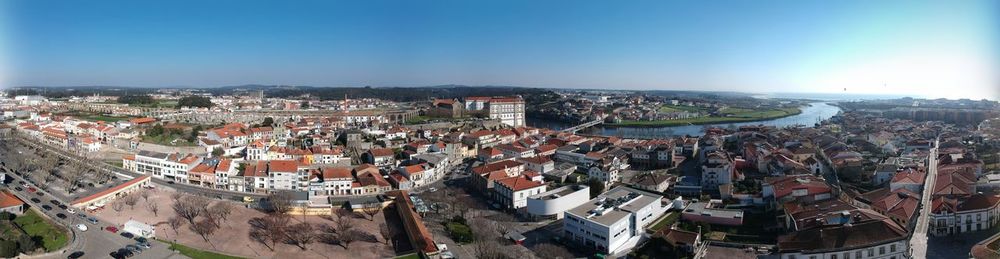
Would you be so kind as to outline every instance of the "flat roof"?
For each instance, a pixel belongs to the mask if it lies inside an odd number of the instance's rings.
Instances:
[[[122,184],[99,192],[76,200],[70,204],[74,206],[78,204],[86,203],[103,197],[109,194],[111,194],[140,183],[144,181],[148,181],[151,176],[143,175],[135,178]]]
[[[743,210],[716,208],[710,205],[713,203],[699,202],[695,202],[690,204],[685,208],[683,213],[696,214],[710,216],[714,217],[729,218],[743,218]]]
[[[581,205],[567,211],[574,215],[602,225],[609,226],[627,217],[633,212],[650,204],[659,201],[662,196],[656,195],[650,193],[627,187],[619,186]],[[599,209],[604,208],[602,213],[595,213],[595,209]],[[630,194],[633,198],[629,199]]]

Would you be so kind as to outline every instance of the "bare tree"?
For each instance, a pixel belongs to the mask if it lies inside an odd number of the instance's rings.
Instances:
[[[496,224],[494,224],[488,220],[481,218],[474,218],[471,223],[471,227],[474,235],[476,238],[473,244],[474,252],[476,257],[489,259],[502,258],[503,254],[498,242],[499,239],[498,232],[495,228]]]
[[[119,215],[124,208],[125,204],[121,201],[113,201],[111,204],[113,210],[115,210]]]
[[[215,224],[208,219],[204,219],[190,226],[191,230],[202,237],[205,241],[211,243],[208,237],[214,233],[217,228]]]
[[[171,199],[175,201],[175,202],[179,200],[183,197],[184,197],[184,194],[179,192],[175,192],[171,194]]]
[[[291,210],[293,205],[292,202],[293,199],[291,193],[286,191],[279,191],[271,193],[267,197],[267,201],[271,208],[273,213],[284,214]]]
[[[378,214],[382,211],[383,207],[381,203],[377,202],[372,202],[374,203],[367,203],[363,204],[362,208],[362,212],[367,215],[368,215],[370,221],[374,221],[374,216]]]
[[[360,231],[353,229],[348,229],[347,231],[343,231],[338,229],[337,237],[337,241],[346,249],[348,249],[350,244],[351,243],[360,239],[362,234]]]
[[[379,226],[379,232],[383,239],[385,244],[388,245],[391,238],[392,238],[393,234],[390,229],[386,223],[381,223]]]
[[[177,233],[177,229],[184,224],[184,219],[178,216],[175,216],[168,219],[168,224],[175,232],[176,235]]]
[[[248,234],[251,239],[266,246],[269,250],[274,251],[273,245],[270,238],[270,234],[264,229],[260,228],[252,228]]]
[[[158,210],[158,203],[152,202],[154,203],[146,203],[147,209],[154,213],[154,216],[157,216]]]
[[[148,203],[148,200],[150,196],[150,192],[147,190],[144,189],[139,191],[139,195],[143,198],[144,201]]]
[[[189,195],[183,195],[173,203],[172,207],[177,215],[187,220],[191,224],[195,224],[194,220],[200,215],[202,215],[210,201],[204,197]]]
[[[207,212],[208,215],[217,221],[224,221],[232,211],[233,207],[231,203],[225,201],[221,201],[216,203],[209,208]]]
[[[134,206],[137,204],[139,197],[134,193],[129,193],[122,197],[123,202],[130,207],[130,210],[134,210]]]
[[[351,231],[354,226],[353,217],[349,216],[339,216],[335,221],[336,229],[337,233],[341,233]]]
[[[311,224],[306,222],[295,224],[287,227],[286,238],[292,243],[293,243],[303,250],[306,250],[305,244],[306,245],[313,242],[316,236],[316,232],[314,228]]]
[[[575,258],[575,256],[564,247],[551,244],[547,243],[543,243],[535,246],[532,250],[539,258],[565,259]]]

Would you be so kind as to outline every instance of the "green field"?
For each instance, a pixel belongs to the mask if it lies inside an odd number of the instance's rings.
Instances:
[[[751,122],[779,118],[798,114],[802,111],[797,108],[784,108],[761,111],[751,111],[740,109],[738,113],[729,114],[725,117],[701,117],[667,120],[645,121],[623,121],[619,123],[604,124],[607,126],[630,127],[655,127],[670,126],[695,125],[722,123]]]
[[[57,250],[65,246],[69,240],[66,230],[56,227],[50,222],[44,219],[33,210],[29,210],[18,217],[13,221],[24,230],[27,235],[41,239],[42,244],[41,245],[48,252]]]
[[[97,121],[114,122],[127,120],[131,118],[132,117],[115,117],[103,115],[87,115],[89,116],[85,116],[79,117],[85,120],[92,121]]]
[[[189,247],[181,244],[160,240],[159,241],[169,244],[169,249],[177,251],[183,255],[187,256],[194,259],[239,259],[243,257],[232,256],[211,252]]]
[[[664,105],[659,108],[659,112],[663,113],[672,112],[682,111],[693,112],[700,112],[704,111],[704,109],[700,107],[691,106],[671,105]]]

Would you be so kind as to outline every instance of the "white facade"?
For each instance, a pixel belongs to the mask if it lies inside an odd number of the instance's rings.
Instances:
[[[588,201],[589,197],[589,187],[585,185],[568,185],[528,197],[526,201],[526,206],[528,214],[534,217],[560,219],[564,217],[564,212],[568,210],[576,207]]]
[[[489,113],[489,118],[494,119],[498,119],[503,123],[515,127],[520,127],[525,126],[524,101],[518,97],[516,100],[505,100],[510,98],[505,98],[503,99],[493,99],[488,103]]]
[[[896,241],[867,247],[863,247],[834,251],[828,251],[820,253],[803,253],[799,252],[791,253],[782,253],[780,258],[785,259],[844,259],[848,258],[855,259],[866,259],[870,258],[885,259],[901,259],[910,258],[907,255],[909,248],[909,241],[906,239]]]

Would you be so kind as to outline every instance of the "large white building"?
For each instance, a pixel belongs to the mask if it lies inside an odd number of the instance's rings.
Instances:
[[[494,189],[497,193],[498,201],[503,208],[516,210],[527,206],[527,201],[528,197],[541,193],[546,191],[546,186],[542,180],[540,175],[536,173],[531,173],[497,180]]]
[[[527,212],[532,218],[562,219],[564,216],[564,212],[585,203],[589,198],[589,187],[585,185],[568,185],[545,192],[529,196],[526,201]]]
[[[188,183],[188,172],[200,163],[202,159],[192,154],[182,155],[178,153],[167,154],[149,151],[141,151],[133,157],[126,157],[124,160],[134,159],[134,161],[123,161],[123,164],[128,164],[136,172],[148,175],[157,178],[175,181],[179,183]]]
[[[491,98],[487,104],[490,119],[498,119],[503,123],[515,127],[519,127],[526,126],[525,122],[524,101],[519,95],[515,97]]]
[[[564,227],[564,235],[570,241],[579,245],[584,245],[609,254],[618,254],[629,251],[644,239],[644,228],[665,213],[668,207],[661,202],[662,196],[627,187],[617,187],[577,207],[565,212]]]

